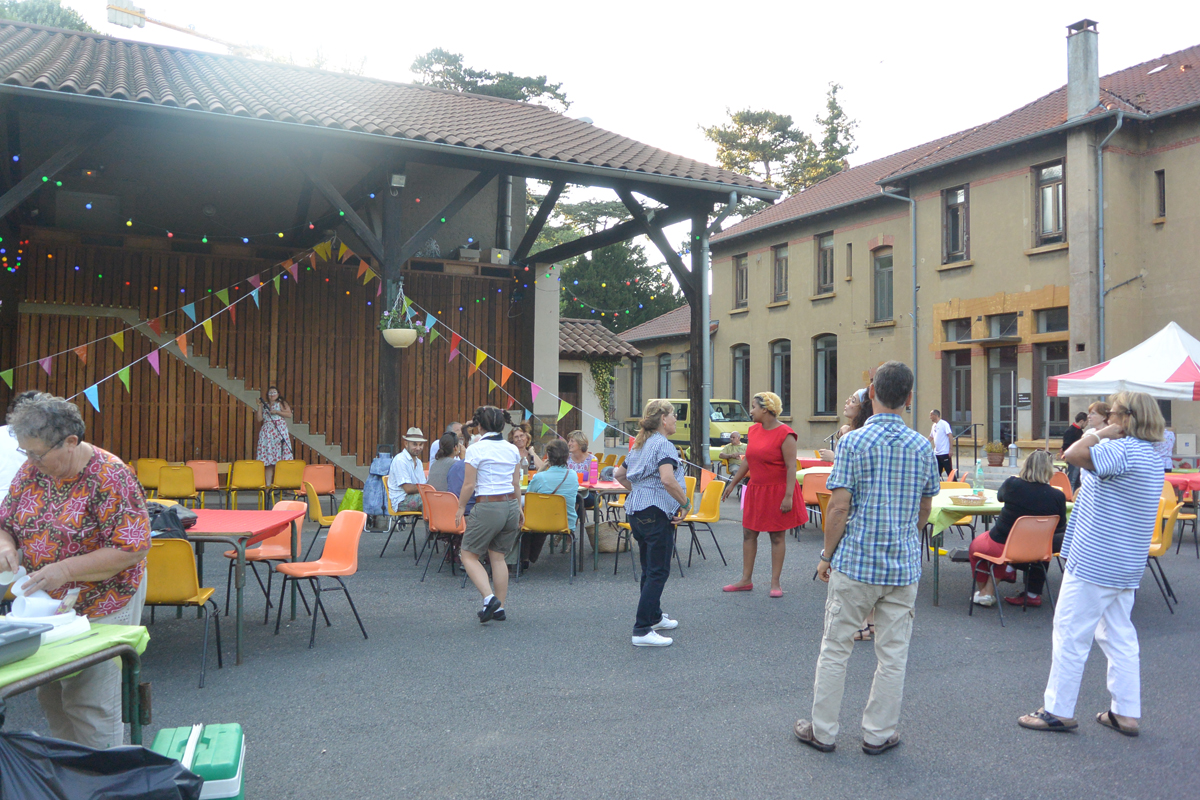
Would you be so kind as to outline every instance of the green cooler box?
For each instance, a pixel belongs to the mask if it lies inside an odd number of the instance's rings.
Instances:
[[[245,750],[243,731],[240,723],[196,725],[158,731],[150,750],[178,761],[185,767],[204,779],[201,800],[216,800],[220,798],[234,798],[244,800],[243,769]]]

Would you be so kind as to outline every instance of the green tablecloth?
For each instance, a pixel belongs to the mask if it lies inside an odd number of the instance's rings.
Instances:
[[[945,489],[933,498],[929,522],[933,526],[932,535],[936,536],[965,516],[998,516],[1004,505],[996,499],[997,492],[993,490],[984,490],[986,500],[982,506],[963,506],[954,504],[950,498],[955,495],[968,494],[970,490],[962,489]],[[1074,504],[1067,502],[1067,510],[1069,515]]]
[[[808,474],[817,473],[829,474],[832,470],[832,467],[826,466],[818,466],[796,471],[797,480],[803,487],[804,476]]]
[[[131,645],[140,654],[144,652],[150,637],[145,626],[125,626],[105,624],[93,624],[89,632],[42,646],[33,656],[0,667],[0,687],[34,676],[113,646],[124,644]]]

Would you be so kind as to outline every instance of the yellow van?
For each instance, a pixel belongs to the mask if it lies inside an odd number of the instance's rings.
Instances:
[[[744,444],[747,438],[751,419],[747,411],[739,401],[732,399],[711,399],[710,407],[709,440],[712,447],[723,447],[729,443],[731,433],[735,431],[740,432]],[[676,433],[669,439],[675,444],[686,446],[690,445],[692,417],[689,399],[672,399],[668,400],[675,406],[677,421]]]

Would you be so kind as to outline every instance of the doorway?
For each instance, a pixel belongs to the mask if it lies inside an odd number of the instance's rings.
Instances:
[[[999,440],[1006,446],[1016,439],[1016,377],[1017,355],[1015,346],[994,347],[988,350],[989,410],[988,437],[989,441]]]
[[[556,424],[558,435],[565,438],[569,432],[581,429],[581,412],[579,407],[581,402],[580,389],[582,382],[582,375],[578,373],[560,373],[559,378],[558,392],[560,399],[570,403],[573,408]]]

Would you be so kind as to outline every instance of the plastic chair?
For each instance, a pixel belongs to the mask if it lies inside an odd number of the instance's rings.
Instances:
[[[199,495],[195,485],[194,475],[191,468],[187,466],[165,466],[160,468],[158,487],[156,493],[156,497],[181,501],[187,506],[189,500],[194,507]]]
[[[139,458],[136,463],[136,470],[138,481],[148,496],[154,496],[159,484],[160,469],[169,465],[166,460],[155,458]]]
[[[963,532],[963,528],[969,529],[972,540],[976,532],[976,517],[969,515],[965,515],[950,525],[960,534],[960,538],[965,538]],[[970,490],[971,486],[967,482],[947,480],[940,483],[941,490],[954,489],[963,489]]]
[[[304,472],[307,466],[303,460],[295,459],[276,462],[272,483],[268,490],[268,496],[271,501],[275,501],[275,494],[281,495],[285,492],[291,492],[295,497],[302,493],[302,485]]]
[[[615,453],[611,453],[603,456],[599,463],[598,468],[603,469],[607,467],[615,467],[617,457]]]
[[[313,539],[305,553],[305,561],[307,562],[312,549],[319,538],[322,530],[330,527],[337,515],[326,516],[322,514],[319,498],[312,484],[305,481],[302,485],[308,501],[308,518],[318,526]]]
[[[439,565],[439,573],[442,566],[452,555],[454,548],[450,546],[456,536],[460,540],[466,529],[466,521],[465,516],[460,525],[454,524],[460,498],[450,492],[443,492],[429,491],[423,496],[424,506],[428,513],[428,522],[429,535],[426,544],[440,537],[448,541],[446,551]],[[422,583],[426,575],[435,549],[430,549],[430,554],[421,578]]]
[[[1014,521],[1001,556],[991,556],[981,553],[975,553],[978,559],[968,589],[969,616],[973,615],[973,597],[979,578],[986,578],[989,570],[985,563],[1000,566],[1028,565],[1028,569],[1041,569],[1044,575],[1046,590],[1053,609],[1054,601],[1046,566],[1053,557],[1053,536],[1059,520],[1057,515],[1043,517],[1023,516]],[[1003,602],[996,602],[1001,624],[1004,627]],[[1022,606],[1024,613],[1028,606]]]
[[[1197,535],[1197,515],[1194,513],[1187,513],[1180,511],[1177,516],[1178,522],[1186,522],[1191,524],[1194,538],[1197,548],[1197,557],[1200,558],[1200,535]],[[1164,482],[1161,498],[1168,503],[1168,507],[1178,503],[1180,499],[1173,485],[1168,481],[1164,480]],[[1180,552],[1183,539],[1183,533],[1181,529],[1176,548],[1176,554]]]
[[[358,545],[366,523],[366,513],[354,510],[346,510],[337,514],[330,528],[325,547],[318,561],[275,564],[275,570],[284,576],[277,609],[276,636],[279,632],[288,581],[308,580],[315,596],[309,645],[309,649],[314,648],[317,625],[317,610],[324,616],[327,627],[331,625],[321,598],[323,592],[342,591],[345,595],[365,639],[369,638],[343,578],[355,574],[358,566]],[[321,578],[332,578],[338,582],[338,588],[322,588]]]
[[[329,498],[330,517],[336,514],[334,504],[336,489],[334,466],[330,464],[309,464],[304,468],[302,482],[310,483],[318,496]]]
[[[633,544],[631,527],[627,521],[608,523],[615,526],[617,534],[614,557],[614,570],[613,574],[616,575],[618,570],[619,558],[622,546],[622,540],[624,540],[626,549],[630,555],[631,566],[636,581],[637,577],[637,569],[633,554]]]
[[[409,534],[401,551],[407,548],[409,541],[413,541],[415,551],[415,528],[418,520],[423,519],[423,511],[395,511],[392,504],[388,480],[388,476],[381,476],[387,512],[391,520],[387,538],[379,556],[382,557],[394,533],[405,525],[409,524]]]
[[[621,515],[624,511],[627,494],[621,494],[614,500],[604,499],[604,503],[606,516],[606,521],[620,521]]]
[[[238,508],[238,491],[255,491],[259,497],[258,510],[264,510],[266,503],[265,465],[261,461],[253,460],[238,460],[233,463],[229,475],[226,491],[229,501],[229,507],[235,510]]]
[[[1070,481],[1066,474],[1056,470],[1052,475],[1049,484],[1063,491],[1067,502],[1073,502],[1073,490],[1071,486]]]
[[[692,545],[695,545],[701,556],[706,558],[697,538],[695,527],[697,524],[704,525],[709,531],[714,543],[723,562],[727,567],[727,562],[724,557],[711,525],[720,521],[720,502],[726,483],[713,479],[706,487],[702,495],[699,510],[695,511],[684,518],[682,522],[690,527],[692,542],[689,546],[689,568],[691,565]]]
[[[269,623],[269,611],[273,604],[270,598],[270,590],[274,571],[271,562],[286,562],[292,559],[291,544],[292,528],[290,523],[277,534],[263,541],[256,547],[245,550],[245,561],[251,568],[264,594],[266,605],[264,613],[264,625]],[[235,550],[228,550],[222,555],[229,560],[225,609],[225,615],[229,617],[230,589],[233,583],[233,572],[236,562],[237,554]],[[280,501],[273,506],[273,510],[306,510],[305,503],[298,501]],[[268,581],[264,585],[257,571],[257,565],[260,561],[268,566]],[[301,597],[308,611],[308,603],[301,592]]]
[[[804,480],[801,486],[802,498],[811,517],[815,516],[820,517],[821,512],[817,497],[819,492],[826,491],[826,485],[829,474],[821,473],[809,473],[804,476]],[[820,525],[823,526],[823,517]]]
[[[561,537],[563,541],[563,553],[568,552],[567,541],[571,543],[569,563],[569,583],[573,583],[575,572],[575,539],[574,532],[570,527],[566,500],[562,495],[532,492],[525,495],[524,514],[525,523],[521,528],[518,540],[518,553],[526,534],[544,534],[550,537]],[[521,562],[518,558],[516,577],[518,581],[521,573]]]
[[[614,466],[618,467],[623,465],[625,463],[627,456],[621,454],[617,459]]]
[[[1156,523],[1148,553],[1147,565],[1167,604],[1169,610],[1173,615],[1172,600],[1178,605],[1178,600],[1157,558],[1169,552],[1169,550],[1181,505],[1164,499],[1160,501]],[[1157,566],[1158,575],[1154,573]]]
[[[220,497],[224,495],[225,490],[220,481],[217,462],[209,460],[191,460],[186,462],[186,466],[192,468],[194,485],[199,495],[199,505],[202,509],[205,505],[206,492],[216,492]]]
[[[418,484],[418,493],[421,499],[422,506],[421,517],[425,523],[426,531],[426,543],[428,543],[430,538],[428,506],[426,498],[429,493],[435,491],[434,486],[427,484]],[[419,565],[420,555],[417,550],[414,536],[413,543],[415,559]],[[407,540],[403,549],[406,549],[407,545]],[[424,545],[421,549],[423,553]],[[436,552],[436,541],[435,544],[434,542]]]
[[[211,618],[215,629],[218,669],[223,668],[219,627],[219,608],[212,598],[215,588],[200,588],[196,564],[196,557],[191,543],[182,539],[165,538],[153,540],[147,558],[147,588],[145,605],[151,607],[160,606],[195,607],[201,610],[205,622],[199,688],[204,688],[208,642],[208,623]]]

